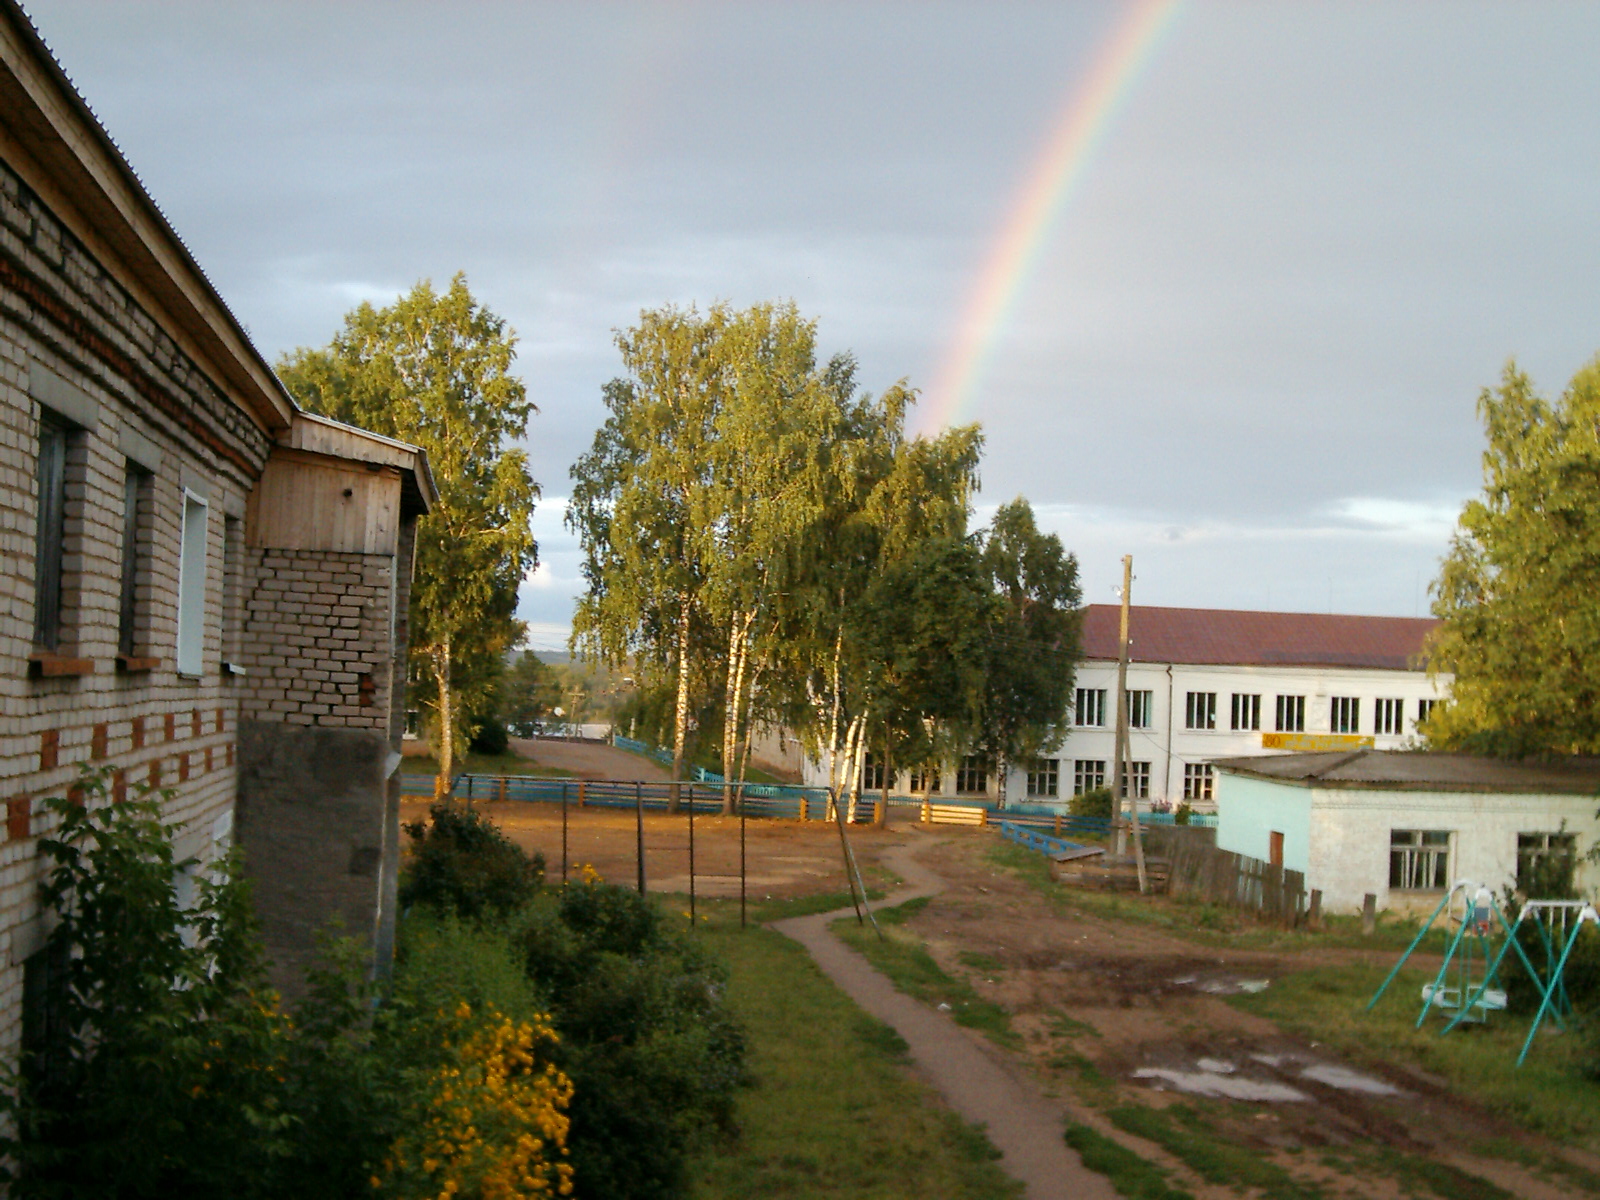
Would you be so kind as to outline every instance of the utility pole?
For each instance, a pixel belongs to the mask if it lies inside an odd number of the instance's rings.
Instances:
[[[1127,672],[1129,657],[1129,628],[1132,574],[1132,555],[1124,555],[1119,626],[1119,649],[1116,697],[1115,756],[1112,787],[1116,829],[1116,854],[1120,859],[1127,853],[1128,827],[1121,814],[1121,798],[1125,789],[1129,799],[1129,809],[1139,890],[1143,895],[1148,891],[1138,812],[1137,786],[1131,779],[1127,699]]]

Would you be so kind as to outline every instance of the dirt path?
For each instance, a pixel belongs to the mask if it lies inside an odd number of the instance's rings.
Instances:
[[[932,1010],[899,992],[861,956],[846,947],[828,932],[828,923],[853,911],[845,910],[776,922],[774,928],[804,945],[824,972],[867,1012],[893,1027],[908,1044],[913,1061],[955,1111],[968,1120],[986,1125],[989,1138],[1001,1152],[1003,1169],[1024,1184],[1029,1200],[1110,1200],[1117,1195],[1104,1177],[1086,1169],[1064,1142],[1062,1114],[1024,1076],[1006,1066],[944,1013]],[[944,881],[914,857],[921,846],[894,847],[883,862],[909,883],[872,907],[880,908],[943,892]]]
[[[644,756],[616,748],[605,743],[513,738],[510,742],[511,749],[517,754],[531,759],[543,766],[569,771],[578,779],[670,782],[672,776],[669,769]]]

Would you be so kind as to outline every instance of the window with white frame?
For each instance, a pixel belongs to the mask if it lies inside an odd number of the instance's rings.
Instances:
[[[1148,799],[1150,782],[1150,761],[1132,761],[1127,764],[1122,783],[1121,796],[1125,798],[1129,795],[1129,785],[1131,781],[1134,796],[1139,799]]]
[[[934,767],[915,768],[909,775],[909,787],[912,792],[918,794],[926,793],[935,794],[941,792],[941,778],[938,768]]]
[[[1393,890],[1441,890],[1448,887],[1451,843],[1451,832],[1439,830],[1391,830],[1389,886]]]
[[[1184,801],[1212,801],[1214,794],[1214,771],[1210,763],[1187,763],[1184,770]]]
[[[1152,726],[1153,714],[1152,691],[1147,688],[1127,691],[1128,724],[1131,729],[1147,729]]]
[[[1053,758],[1045,759],[1034,759],[1029,766],[1027,781],[1027,794],[1031,797],[1057,798],[1059,792],[1058,777],[1058,760]]]
[[[965,756],[957,772],[956,789],[958,793],[985,794],[988,790],[989,763],[980,756]]]
[[[861,788],[868,791],[876,790],[881,791],[885,785],[885,766],[883,761],[875,756],[871,751],[866,751],[863,757]]]
[[[1518,833],[1517,838],[1517,889],[1530,899],[1545,898],[1536,894],[1537,891],[1548,891],[1552,884],[1565,882],[1570,886],[1570,871],[1575,861],[1576,851],[1575,835],[1563,832],[1547,833]],[[1568,876],[1565,880],[1559,879],[1563,874]]]
[[[1280,695],[1276,696],[1276,714],[1275,729],[1279,732],[1304,732],[1305,724],[1305,697],[1301,695]]]
[[[1258,731],[1260,727],[1261,696],[1257,694],[1249,694],[1233,693],[1231,699],[1231,729],[1235,731]]]
[[[1078,726],[1101,727],[1105,725],[1106,689],[1077,688],[1073,722]]]
[[[180,541],[177,636],[177,672],[195,677],[203,673],[208,507],[204,498],[186,489],[184,493]]]
[[[1360,701],[1358,697],[1330,697],[1330,729],[1333,733],[1348,734],[1360,733]]]
[[[1101,788],[1106,787],[1106,760],[1094,760],[1076,759],[1074,763],[1074,773],[1073,790],[1075,795]]]
[[[1396,735],[1402,733],[1403,723],[1403,703],[1402,699],[1386,698],[1375,699],[1375,733]]]
[[[1429,719],[1437,703],[1436,699],[1419,699],[1417,703],[1417,712],[1416,723],[1420,725]]]
[[[1216,726],[1216,692],[1196,692],[1190,691],[1186,697],[1186,717],[1185,728],[1192,730],[1213,730]]]

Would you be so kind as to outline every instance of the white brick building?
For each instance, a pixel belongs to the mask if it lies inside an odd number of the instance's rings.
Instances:
[[[49,827],[39,800],[66,790],[86,763],[112,770],[114,795],[141,781],[174,791],[165,816],[178,829],[178,853],[208,861],[237,837],[244,843],[279,966],[294,966],[310,920],[339,914],[383,948],[397,845],[388,748],[397,744],[402,674],[412,526],[431,501],[432,486],[421,451],[301,414],[15,4],[0,0],[0,792],[7,813],[0,855],[0,1058],[10,1058],[22,1033],[22,989],[50,917],[37,909],[38,839]],[[301,842],[273,842],[273,831],[295,830]],[[280,776],[296,771],[292,804]],[[310,898],[298,911],[283,906],[300,893]]]

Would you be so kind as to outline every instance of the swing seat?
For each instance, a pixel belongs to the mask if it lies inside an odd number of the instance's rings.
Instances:
[[[1460,1009],[1462,1001],[1460,987],[1437,987],[1432,982],[1421,985],[1421,999],[1436,1008],[1452,1010]],[[1474,1003],[1473,1008],[1488,1011],[1505,1011],[1507,999],[1503,989],[1490,988]]]

